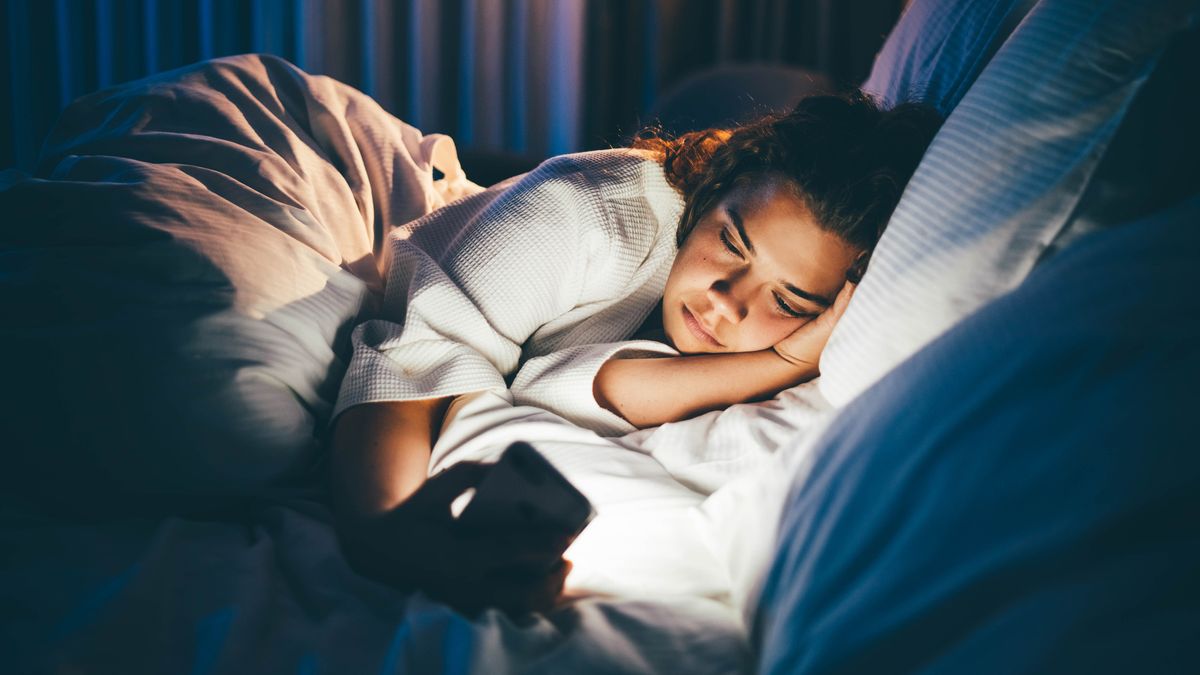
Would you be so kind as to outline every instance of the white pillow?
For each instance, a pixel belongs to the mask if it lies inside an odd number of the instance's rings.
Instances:
[[[914,352],[980,306],[1017,285],[1068,220],[1126,110],[1171,37],[1188,23],[1189,3],[1076,0],[1043,0],[1029,12],[951,113],[905,191],[851,305],[832,336],[822,359],[821,391],[833,405],[841,407]],[[876,72],[868,81],[876,83],[887,76]],[[880,60],[878,68],[901,62]],[[963,11],[982,11],[978,5]]]

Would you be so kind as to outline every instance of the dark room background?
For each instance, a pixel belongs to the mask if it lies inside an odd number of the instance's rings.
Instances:
[[[245,52],[275,53],[311,72],[329,75],[370,93],[390,112],[426,131],[454,135],[461,150],[533,158],[615,144],[649,120],[661,95],[688,77],[712,68],[744,63],[789,64],[819,73],[840,84],[856,84],[867,74],[874,54],[902,10],[903,0],[0,0],[0,93],[0,167],[32,168],[40,143],[60,110],[75,98],[90,91],[212,57]]]

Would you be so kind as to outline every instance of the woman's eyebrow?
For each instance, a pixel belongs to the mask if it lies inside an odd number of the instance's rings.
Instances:
[[[810,293],[799,288],[792,284],[784,282],[783,284],[786,289],[793,294],[801,298],[814,303],[826,309],[833,304],[831,299],[816,294]]]
[[[791,293],[802,299],[812,302],[826,309],[833,304],[831,299],[804,290],[788,282],[781,282],[784,287]],[[725,211],[728,218],[733,223],[742,242],[750,253],[754,254],[755,250],[745,230],[742,218],[739,212],[731,206],[726,206]]]
[[[734,225],[743,244],[751,254],[755,254],[755,249],[744,228],[742,217],[738,211],[731,206],[726,206],[725,210],[727,216]]]

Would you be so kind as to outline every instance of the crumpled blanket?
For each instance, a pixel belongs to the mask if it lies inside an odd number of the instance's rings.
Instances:
[[[0,174],[0,268],[0,299],[6,379],[17,385],[11,406],[24,470],[61,482],[70,473],[74,490],[99,491],[98,484],[143,493],[245,495],[280,489],[303,475],[315,459],[346,356],[335,351],[339,336],[368,314],[381,285],[378,255],[388,231],[479,188],[465,179],[449,137],[424,134],[390,115],[369,97],[327,77],[309,75],[275,56],[247,55],[206,62],[85,96],[68,107],[48,138],[32,177],[12,171]],[[89,448],[67,462],[48,459],[39,448]]]

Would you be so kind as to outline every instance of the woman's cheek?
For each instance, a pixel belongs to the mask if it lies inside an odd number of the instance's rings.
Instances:
[[[756,318],[742,322],[738,327],[736,339],[730,351],[744,352],[759,351],[770,347],[777,343],[785,334],[781,333],[779,328],[773,321]]]
[[[776,318],[773,317],[770,321],[770,327],[764,330],[763,333],[768,342],[760,346],[760,349],[765,349],[773,346],[790,335],[803,324],[799,321],[782,317]]]

